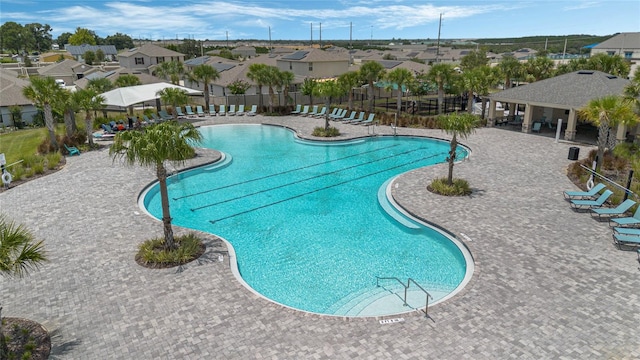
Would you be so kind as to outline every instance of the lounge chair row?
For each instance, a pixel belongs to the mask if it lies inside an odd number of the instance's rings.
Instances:
[[[602,207],[608,198],[612,195],[612,191],[606,188],[605,184],[599,183],[587,192],[577,191],[565,191],[564,194],[565,199],[569,200],[573,209],[587,209],[591,211],[591,216],[600,220],[608,220],[610,225],[613,229],[613,239],[615,244],[620,248],[623,246],[640,246],[640,207],[639,205],[632,216],[625,217],[626,212],[636,205],[635,201],[628,199],[613,208]]]
[[[215,105],[210,105],[208,113],[209,116],[233,116],[237,115],[240,116],[244,115],[253,116],[257,114],[257,105],[252,105],[251,110],[249,111],[245,111],[245,105],[244,104],[237,106],[237,110],[235,105],[229,105],[228,109],[226,105],[220,105],[217,112]],[[196,106],[196,113],[193,112],[190,106],[185,106],[185,112],[182,111],[181,107],[176,107],[176,113],[178,118],[184,118],[203,117],[207,115],[204,111],[202,106]]]
[[[291,114],[295,115],[321,118],[322,117],[328,116],[331,120],[351,124],[356,124],[368,126],[374,124],[376,114],[372,113],[365,119],[365,112],[351,111],[350,115],[347,117],[348,111],[347,109],[334,108],[327,116],[327,107],[322,107],[322,109],[318,110],[319,106],[313,106],[310,112],[310,106],[306,105],[304,107],[301,105],[297,105],[296,109]]]

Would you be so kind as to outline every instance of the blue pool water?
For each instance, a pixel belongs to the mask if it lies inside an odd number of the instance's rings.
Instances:
[[[271,300],[296,309],[322,314],[362,316],[373,314],[366,307],[377,301],[385,313],[397,313],[386,305],[385,296],[401,287],[395,286],[394,281],[383,281],[383,288],[376,287],[376,276],[398,278],[404,281],[411,277],[429,291],[437,300],[447,296],[460,287],[469,269],[462,250],[444,234],[404,217],[401,223],[387,213],[379,203],[379,191],[385,182],[403,172],[446,161],[449,142],[414,137],[377,137],[330,144],[300,140],[288,129],[273,126],[251,125],[221,125],[199,128],[204,138],[202,146],[222,151],[227,157],[225,166],[206,166],[173,176],[168,183],[171,213],[174,224],[215,234],[227,240],[233,247],[241,280],[259,294]],[[143,203],[146,210],[156,218],[162,217],[157,183],[144,194]],[[396,296],[392,302],[403,304]]]

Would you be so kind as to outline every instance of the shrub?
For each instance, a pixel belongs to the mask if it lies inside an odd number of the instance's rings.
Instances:
[[[470,195],[472,191],[467,181],[463,179],[453,179],[453,184],[448,186],[446,178],[435,178],[432,182],[428,187],[429,191],[438,194],[446,196],[461,196]]]
[[[340,135],[340,133],[338,129],[334,127],[329,127],[326,131],[324,127],[315,127],[312,133],[313,136],[322,137],[336,137]]]
[[[183,236],[176,236],[175,241],[178,248],[172,251],[164,250],[164,238],[157,238],[146,241],[139,246],[139,250],[136,256],[136,260],[143,265],[154,267],[168,267],[180,265],[196,259],[204,252],[204,244],[194,233]]]
[[[56,168],[60,162],[60,161],[62,157],[60,153],[56,152],[57,153],[50,153],[45,156],[46,164],[47,169],[52,170]]]

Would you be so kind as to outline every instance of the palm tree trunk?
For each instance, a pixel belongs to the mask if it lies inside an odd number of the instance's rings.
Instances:
[[[450,145],[450,149],[449,154],[447,159],[448,161],[448,173],[447,184],[452,186],[453,182],[453,171],[456,154],[457,142],[457,138],[455,133],[454,132]]]
[[[263,106],[262,91],[262,85],[258,85],[257,87],[258,89],[258,103],[260,109],[261,107],[261,110]]]
[[[172,219],[170,215],[169,202],[167,184],[167,172],[162,162],[158,162],[157,165],[157,175],[159,183],[161,197],[162,211],[162,220],[164,228],[164,247],[168,250],[172,250],[176,248],[172,227],[171,223]]]
[[[444,103],[444,91],[443,84],[438,84],[438,113],[439,115],[443,113]]]
[[[269,86],[268,91],[269,89],[269,112],[272,113],[273,113],[273,106],[274,102],[275,94],[274,90],[272,86]]]
[[[369,112],[372,113],[374,108],[374,104],[373,87],[374,86],[373,81],[369,81],[368,94],[369,100]]]
[[[74,120],[73,111],[70,109],[66,109],[64,113],[64,119],[66,134],[68,137],[72,137],[72,136],[74,132],[74,128],[73,124]]]
[[[597,157],[596,170],[599,171],[601,165],[603,160],[605,150],[607,143],[607,139],[610,129],[608,123],[605,121],[601,120],[600,123],[598,136],[597,143]]]
[[[327,131],[329,127],[329,114],[330,112],[328,110],[330,106],[331,98],[329,97],[327,97],[325,103],[326,110],[325,115],[325,131]]]
[[[57,151],[58,149],[58,145],[55,133],[54,122],[51,105],[49,104],[45,104],[44,107],[44,114],[46,127],[47,127],[50,139],[50,143],[53,148]]]
[[[473,103],[474,95],[472,90],[469,90],[468,93],[467,105],[468,111],[466,111],[470,114],[474,113],[473,112]]]
[[[89,112],[87,112],[87,116],[85,118],[85,122],[86,132],[88,140],[89,146],[92,149],[94,145],[92,133],[93,126],[93,122]]]
[[[348,94],[348,107],[351,111],[353,108],[353,88],[350,88]],[[328,109],[327,110],[328,112]]]
[[[399,83],[397,95],[397,114],[398,118],[401,114],[402,98],[402,96],[401,87]]]
[[[209,93],[209,88],[208,83],[205,83],[204,89],[205,111],[208,111],[209,109],[210,104]]]

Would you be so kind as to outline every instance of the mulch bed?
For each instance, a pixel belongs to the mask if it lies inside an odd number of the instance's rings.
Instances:
[[[33,347],[30,351],[31,355],[28,359],[39,360],[43,360],[48,358],[51,350],[51,340],[47,330],[43,326],[36,322],[27,319],[6,317],[2,319],[3,323],[1,336],[9,336],[7,343],[9,354],[15,355],[15,359],[22,359],[25,352],[25,346],[30,343],[29,347]]]
[[[206,245],[200,240],[198,253],[197,251],[192,258],[186,261],[177,263],[145,263],[137,253],[135,257],[135,261],[141,266],[146,268],[155,269],[162,269],[174,267],[184,265],[197,259],[205,253],[206,249]]]

